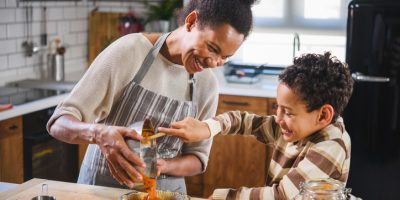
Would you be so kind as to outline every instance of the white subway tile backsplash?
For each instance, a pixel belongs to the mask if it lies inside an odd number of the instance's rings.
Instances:
[[[17,74],[17,69],[13,69],[9,70],[6,70],[1,72],[0,75],[0,85],[4,85],[9,82],[16,80],[16,79],[19,80]]]
[[[42,7],[34,7],[33,10],[31,21],[36,22],[43,20],[42,11]]]
[[[70,22],[70,31],[73,32],[83,32],[87,30],[87,20],[75,20]]]
[[[26,32],[25,33],[25,28],[24,24],[20,23],[16,24],[8,24],[7,27],[7,38],[11,38],[24,37]]]
[[[60,38],[62,43],[67,46],[65,57],[66,74],[67,73],[87,70],[88,65],[87,61],[88,21],[88,17],[95,6],[99,7],[98,11],[110,11],[127,12],[129,5],[133,7],[135,15],[140,16],[136,10],[142,11],[143,7],[141,3],[119,2],[114,2],[110,1],[93,3],[93,1],[86,0],[82,0],[78,2],[42,1],[26,2],[15,0],[0,0],[0,87],[8,82],[20,80],[28,78],[44,78],[47,61],[48,46],[42,46],[43,50],[36,54],[30,57],[25,56],[25,50],[22,46],[22,43],[27,40],[26,6],[33,6],[33,22],[31,25],[32,34],[31,41],[38,45],[40,44],[40,34],[42,31],[41,22],[43,21],[42,14],[42,6],[47,6],[47,17],[46,28],[48,43],[55,38]]]
[[[26,12],[25,8],[21,7],[15,9],[16,15],[16,22],[19,23],[17,22],[22,22],[26,23]]]
[[[9,68],[16,68],[21,67],[25,65],[26,65],[26,59],[24,54],[22,53],[18,53],[16,54],[12,54],[8,56],[9,64]]]
[[[16,41],[16,51],[14,52],[24,52],[23,45],[22,47],[23,42],[27,41],[27,38],[25,37],[21,37],[23,38],[17,38]]]
[[[31,24],[31,28],[32,32],[31,34],[34,36],[40,36],[42,28],[41,29],[42,24],[39,22],[35,22]]]
[[[89,12],[87,7],[78,7],[76,11],[77,16],[76,14],[77,19],[86,19],[88,18],[88,14]]]
[[[6,38],[7,36],[7,30],[6,25],[0,25],[0,39]]]
[[[4,54],[15,53],[16,51],[16,40],[0,40],[0,55]]]
[[[70,33],[72,34],[65,35],[63,38],[63,43],[68,45],[69,46],[78,44],[78,34],[74,33]]]
[[[13,8],[17,7],[17,0],[6,0],[6,7],[13,7]]]
[[[64,19],[71,19],[69,20],[75,19],[77,18],[77,14],[76,9],[75,7],[67,7],[66,9],[65,7],[63,11],[64,15]]]
[[[15,9],[13,9],[1,8],[0,11],[0,24],[3,23],[14,23],[16,19],[15,20],[16,15],[15,13]]]
[[[84,45],[80,45],[76,46],[71,46],[68,48],[67,49],[65,57],[66,58],[70,59],[75,58],[79,58],[86,57],[86,52],[85,54],[86,46]]]
[[[87,59],[85,58],[79,58],[81,59],[77,59],[66,61],[65,64],[65,72],[68,73],[79,71],[81,71],[87,69],[88,65],[87,63]]]
[[[50,8],[48,8],[48,13],[47,17],[48,21],[60,20],[63,19],[63,8],[57,7],[52,8],[54,7]]]
[[[47,34],[56,34],[57,32],[57,22],[53,21],[51,21],[49,22],[48,20],[46,28]]]
[[[58,35],[69,34],[70,28],[69,23],[70,25],[69,21],[60,21],[58,22],[57,23],[57,33]]]
[[[6,0],[0,0],[0,8],[4,8],[6,5]]]
[[[97,5],[101,7],[117,7],[121,6],[121,2],[116,1],[114,2],[105,1],[103,2],[104,1],[101,1],[97,2]]]
[[[22,79],[31,78],[37,78],[37,75],[40,74],[40,68],[37,66],[31,66],[27,67],[23,67],[18,69],[17,72],[18,76]]]
[[[6,56],[0,56],[0,71],[7,69],[8,65],[8,57]]]
[[[111,12],[117,12],[124,13],[128,13],[128,8],[126,7],[127,8],[123,7],[113,7],[111,10]]]
[[[43,60],[46,58],[42,57],[45,55],[44,54],[35,54],[30,57],[26,57],[26,66],[30,67],[33,66],[40,65],[44,63],[45,63],[46,60]]]
[[[77,39],[77,43],[80,44],[86,45],[87,43],[87,37],[88,37],[86,33],[79,33]]]

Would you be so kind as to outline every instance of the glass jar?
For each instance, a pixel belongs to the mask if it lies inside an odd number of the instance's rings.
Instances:
[[[311,180],[304,183],[304,182],[300,184],[300,193],[293,199],[296,200],[345,200],[350,199],[350,195],[351,189],[349,188],[345,188],[343,183],[339,181],[332,179],[318,179],[316,180]]]

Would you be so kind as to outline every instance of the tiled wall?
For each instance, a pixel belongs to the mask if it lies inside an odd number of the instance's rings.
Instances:
[[[93,3],[93,1],[85,0],[81,0],[76,2],[58,1],[47,1],[23,2],[16,0],[0,0],[0,86],[4,86],[7,82],[31,78],[43,78],[47,76],[45,72],[46,68],[47,48],[45,45],[42,51],[30,57],[25,56],[22,44],[27,38],[26,7],[32,5],[33,9],[33,22],[31,28],[33,37],[32,39],[36,44],[40,45],[40,39],[42,16],[42,7],[46,5],[47,11],[47,21],[46,25],[48,37],[48,43],[55,38],[60,38],[62,42],[66,47],[65,60],[65,70],[67,74],[77,71],[82,71],[88,67],[87,56],[88,15],[96,6],[99,11],[126,12],[130,6],[138,17],[144,14],[144,7],[140,3],[112,0]]]

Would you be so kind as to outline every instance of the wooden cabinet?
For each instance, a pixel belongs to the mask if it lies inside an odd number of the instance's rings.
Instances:
[[[255,97],[239,96],[227,95],[219,95],[219,100],[217,114],[221,114],[221,113],[234,110],[247,111],[251,113],[253,113],[261,115],[266,115],[268,111],[268,100],[267,98]]]
[[[22,120],[22,116],[17,117],[6,120],[0,122],[0,182],[22,183],[24,181],[23,166],[23,139]]]
[[[216,188],[238,188],[242,186],[251,187],[259,187],[264,185],[272,151],[273,148],[258,141],[252,136],[230,135],[224,136],[218,135],[214,137],[207,169],[205,173],[192,177],[187,177],[186,180],[188,194],[201,197],[209,197]],[[220,95],[217,114],[233,110],[247,111],[251,113],[255,113],[260,115],[275,114],[276,100],[272,98],[253,97],[224,95]]]

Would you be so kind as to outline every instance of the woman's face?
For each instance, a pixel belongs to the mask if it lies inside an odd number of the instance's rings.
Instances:
[[[239,33],[229,24],[224,24],[214,28],[208,27],[204,27],[200,29],[196,22],[190,24],[186,24],[186,33],[183,39],[182,46],[182,62],[186,69],[191,75],[197,72],[201,72],[204,68],[212,68],[223,65],[226,60],[235,53],[242,43],[244,39],[244,35]]]
[[[284,140],[288,142],[295,142],[303,139],[307,137],[322,128],[318,121],[320,114],[319,109],[309,112],[307,110],[307,104],[300,100],[296,94],[288,87],[284,83],[279,83],[277,90],[277,103],[278,105],[276,121],[280,126],[283,136]]]

